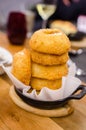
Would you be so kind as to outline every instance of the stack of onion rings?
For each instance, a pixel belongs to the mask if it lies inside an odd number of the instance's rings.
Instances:
[[[17,78],[22,82],[27,85],[31,85],[32,89],[40,90],[44,87],[47,87],[51,89],[57,89],[61,87],[62,85],[62,77],[67,75],[68,73],[68,69],[67,62],[69,57],[68,54],[68,50],[69,50],[71,45],[69,40],[65,33],[57,29],[41,29],[37,31],[31,36],[31,38],[29,42],[30,48],[29,50],[25,49],[15,54],[13,58],[12,71],[13,75]]]
[[[69,56],[68,57],[68,52],[70,48],[71,44],[68,38],[61,30],[55,29],[41,29],[37,31],[32,35],[32,36],[29,43],[30,47],[31,56],[32,62],[32,71],[31,75],[32,77],[30,83],[31,87],[37,90],[41,90],[43,87],[47,87],[51,89],[57,89],[61,87],[62,83],[62,77],[68,74],[68,67],[66,63],[67,63]]]

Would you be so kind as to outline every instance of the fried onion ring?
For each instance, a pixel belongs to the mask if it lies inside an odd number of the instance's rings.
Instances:
[[[62,79],[53,80],[49,80],[37,78],[31,78],[31,80],[30,84],[33,89],[40,90],[44,87],[45,87],[55,90],[55,89],[59,89],[61,87],[62,83]]]
[[[54,80],[62,78],[62,76],[64,76],[68,74],[68,68],[67,64],[60,65],[50,66],[46,66],[35,63],[32,63],[32,77],[41,78],[43,79]]]
[[[70,48],[71,45],[69,40],[65,33],[64,33],[61,31],[57,29],[41,29],[37,31],[32,35],[32,36],[29,42],[30,48],[36,51],[49,54],[55,54],[60,55],[67,52]]]
[[[31,50],[31,58],[33,62],[44,65],[58,65],[63,64],[67,62],[69,58],[68,53],[65,53],[59,56],[57,55],[49,54],[41,53]]]
[[[24,84],[29,85],[30,80],[31,76],[31,61],[30,52],[26,49],[23,50],[18,52],[14,54],[13,58],[12,69],[11,71],[14,76],[19,80],[24,83]]]

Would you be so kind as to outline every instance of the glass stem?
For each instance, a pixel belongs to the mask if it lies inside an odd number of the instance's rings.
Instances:
[[[46,28],[47,22],[47,20],[43,20],[42,24],[42,28]]]

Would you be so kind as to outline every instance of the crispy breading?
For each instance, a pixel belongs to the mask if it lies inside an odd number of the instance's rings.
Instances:
[[[30,84],[33,89],[40,90],[44,87],[47,87],[54,90],[57,89],[59,89],[61,87],[62,83],[62,77],[61,79],[53,80],[49,80],[37,78],[31,78],[31,80]]]
[[[53,54],[49,54],[41,53],[31,50],[31,58],[33,62],[38,63],[44,65],[58,65],[66,63],[68,60],[69,59],[68,52],[64,53],[65,54],[59,55],[59,56],[54,54],[53,56]]]
[[[64,76],[68,74],[68,68],[67,64],[60,65],[50,66],[46,66],[35,63],[32,63],[32,75],[31,73],[32,77],[40,78],[43,79],[54,80],[62,78],[62,76]]]
[[[32,35],[32,36],[29,42],[30,48],[36,51],[48,54],[55,54],[60,55],[67,52],[70,48],[71,44],[68,38],[65,33],[64,34],[61,30],[55,29],[41,29],[37,31]]]
[[[22,82],[27,85],[29,85],[30,80],[31,76],[31,59],[29,50],[25,49],[23,49],[23,50],[18,52],[14,54],[13,58],[12,69],[12,74],[18,79]]]

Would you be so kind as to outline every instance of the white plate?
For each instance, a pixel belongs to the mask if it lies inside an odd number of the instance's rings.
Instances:
[[[4,64],[6,66],[11,65],[13,60],[12,56],[10,52],[4,48],[0,47],[0,64]],[[1,76],[4,72],[4,71],[0,65],[0,74]]]

